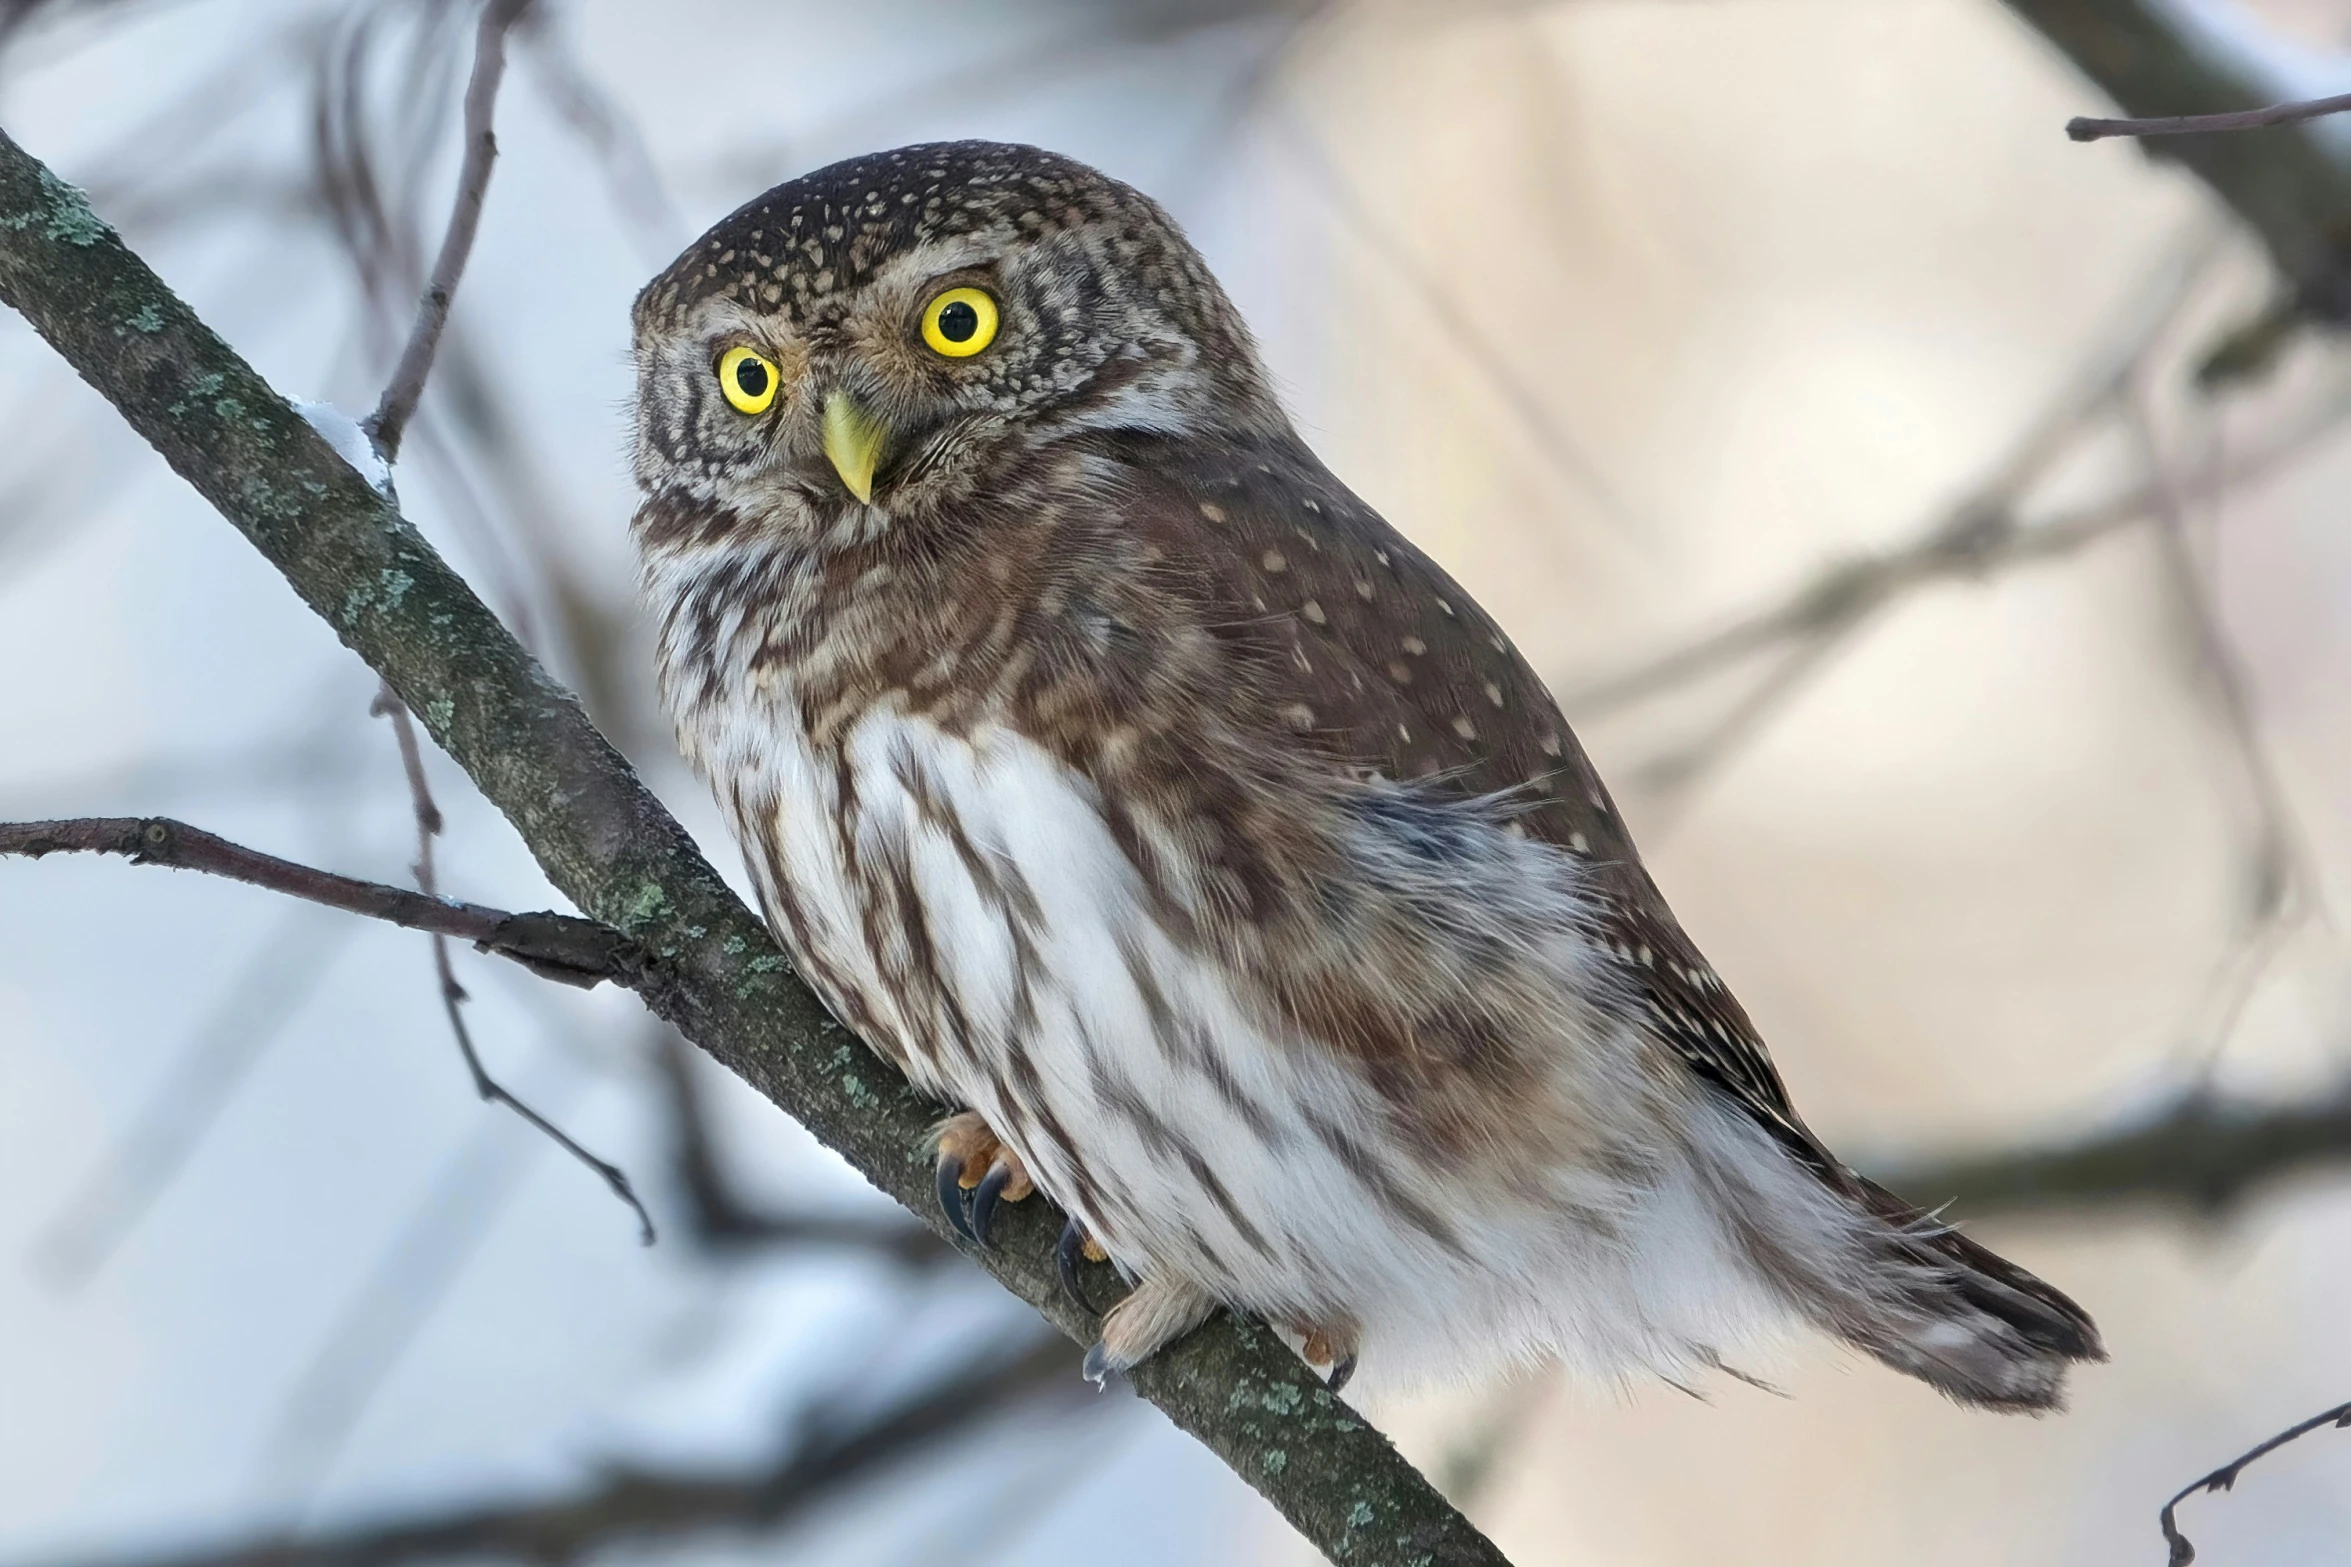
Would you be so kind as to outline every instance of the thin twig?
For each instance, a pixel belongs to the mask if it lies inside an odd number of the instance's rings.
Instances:
[[[2230,112],[2142,118],[2109,118],[2077,117],[2067,121],[2066,134],[2075,142],[2088,142],[2110,137],[2154,137],[2248,130],[2280,126],[2351,110],[2351,93]]]
[[[442,1007],[480,1099],[505,1106],[599,1176],[639,1220],[641,1245],[653,1245],[657,1236],[654,1224],[624,1170],[592,1153],[492,1077],[483,1064],[461,1009],[468,996],[456,978],[446,938],[438,932],[431,933],[434,961]],[[438,896],[432,841],[443,830],[443,817],[431,793],[411,715],[387,684],[370,707],[372,714],[390,719],[409,786],[418,837],[418,857],[414,868],[420,890],[429,896]]]
[[[2196,1493],[2231,1490],[2244,1469],[2267,1454],[2310,1433],[2330,1425],[2339,1428],[2351,1427],[2351,1402],[2337,1406],[2281,1432],[2182,1489],[2165,1504],[2159,1515],[2160,1528],[2169,1547],[2168,1567],[2188,1567],[2196,1558],[2195,1549],[2177,1526],[2175,1512],[2180,1503]]]
[[[388,463],[396,458],[403,432],[421,397],[462,274],[475,239],[496,154],[493,120],[497,93],[504,70],[506,36],[532,0],[488,0],[477,30],[475,61],[464,99],[464,154],[451,215],[419,305],[414,325],[382,400],[363,426]]]
[[[605,979],[633,986],[643,973],[644,961],[626,937],[594,921],[548,912],[518,914],[343,876],[268,855],[169,818],[88,818],[0,824],[0,855],[34,858],[61,852],[116,854],[135,862],[205,872],[437,936],[474,942],[477,948],[514,959],[542,976],[589,988]]]

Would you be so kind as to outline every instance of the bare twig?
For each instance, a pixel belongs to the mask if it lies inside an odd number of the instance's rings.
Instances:
[[[2028,562],[2057,558],[2144,519],[2156,498],[2152,482],[2089,510],[2028,523],[2021,512],[2026,496],[2110,418],[2128,386],[2161,344],[2219,250],[2218,235],[2198,232],[2176,250],[2078,372],[2025,430],[2005,458],[1905,541],[1879,553],[1830,563],[1777,602],[1730,625],[1613,675],[1562,688],[1562,705],[1579,720],[1621,708],[1758,660],[1762,668],[1740,696],[1692,736],[1651,759],[1630,778],[1655,810],[1683,797],[1792,701],[1874,617],[1905,596],[1940,581],[1983,578]],[[2199,473],[2193,483],[2210,485],[2214,476]]]
[[[492,1077],[483,1064],[462,1011],[467,994],[457,980],[445,935],[430,933],[440,998],[448,1021],[480,1099],[505,1106],[599,1176],[639,1220],[641,1244],[652,1245],[657,1237],[653,1220],[622,1169],[592,1153]],[[423,767],[421,750],[409,712],[387,685],[371,706],[371,713],[390,719],[410,790],[418,837],[418,857],[414,868],[420,890],[429,896],[438,896],[432,844],[443,828],[443,818],[433,798]]]
[[[504,70],[506,36],[532,0],[488,0],[477,30],[475,61],[464,99],[464,152],[451,215],[419,305],[414,326],[381,402],[363,425],[388,463],[396,458],[404,430],[419,401],[463,271],[475,239],[496,154],[493,120],[497,93]]]
[[[2289,90],[2248,50],[2217,46],[2201,8],[2158,0],[2003,0],[2007,8],[2044,35],[2128,117],[2234,114],[2276,100]],[[2192,170],[2258,235],[2307,319],[2351,321],[2351,249],[2344,244],[2351,212],[2351,163],[2317,135],[2185,135],[2161,139],[2162,155]],[[2258,28],[2246,7],[2231,7],[2238,21]]]
[[[0,856],[38,857],[61,852],[115,854],[134,861],[213,874],[407,928],[472,942],[480,949],[511,958],[545,977],[589,988],[605,979],[634,986],[645,962],[625,936],[597,922],[548,912],[519,914],[346,877],[265,854],[169,818],[91,818],[0,824]]]
[[[2351,110],[2351,93],[2239,111],[2141,118],[2074,117],[2064,127],[2070,140],[2088,142],[2110,137],[2154,137],[2249,130],[2286,125]]]
[[[2183,1500],[2200,1492],[2230,1491],[2245,1468],[2273,1451],[2323,1427],[2351,1428],[2351,1402],[2320,1413],[2266,1440],[2219,1469],[2207,1474],[2175,1494],[2160,1511],[2159,1524],[2169,1548],[2168,1567],[2188,1567],[2196,1558],[2195,1549],[2176,1525],[2176,1509]]]

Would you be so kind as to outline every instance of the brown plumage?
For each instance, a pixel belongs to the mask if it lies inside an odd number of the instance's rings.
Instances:
[[[1310,1355],[1405,1374],[1549,1352],[1604,1374],[1700,1369],[1755,1330],[1807,1321],[1969,1402],[2035,1410],[2058,1400],[2065,1363],[2101,1354],[2091,1322],[2062,1295],[1854,1175],[1806,1130],[1746,1016],[1678,926],[1544,686],[1482,609],[1323,468],[1282,416],[1245,328],[1196,254],[1155,204],[1091,170],[1036,149],[956,143],[853,159],[775,189],[717,225],[637,301],[639,540],[661,629],[661,677],[685,749],[718,790],[779,935],[828,1002],[878,1050],[965,1113],[942,1127],[943,1193],[983,1237],[993,1204],[1039,1186],[1141,1284],[1106,1322],[1094,1369],[1132,1364],[1224,1301],[1297,1331]]]

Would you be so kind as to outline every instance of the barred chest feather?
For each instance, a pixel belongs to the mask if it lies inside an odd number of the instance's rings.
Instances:
[[[1536,937],[1511,937],[1535,984],[1557,1000],[1533,1019],[1555,1072],[1513,1112],[1546,1151],[1515,1163],[1506,1148],[1438,1153],[1400,1130],[1395,1086],[1300,1028],[1244,966],[1167,922],[1164,887],[1150,886],[1108,825],[1095,784],[1009,727],[950,733],[886,700],[811,739],[790,686],[743,675],[678,706],[686,752],[713,781],[750,864],[771,924],[834,1011],[932,1094],[982,1113],[1046,1192],[1134,1274],[1175,1273],[1269,1319],[1359,1324],[1366,1366],[1383,1381],[1415,1380],[1551,1352],[1607,1378],[1642,1368],[1677,1374],[1716,1363],[1715,1346],[1783,1313],[1751,1280],[1695,1150],[1656,1142],[1658,1085],[1637,1032],[1579,1004],[1570,972],[1588,964],[1566,910],[1537,911]],[[1470,851],[1486,885],[1410,886],[1426,846],[1398,848],[1375,824],[1362,847],[1364,880],[1402,899],[1458,896],[1465,928],[1475,900],[1515,922],[1550,852],[1494,825]],[[1731,1117],[1713,1117],[1720,1138],[1760,1142]]]

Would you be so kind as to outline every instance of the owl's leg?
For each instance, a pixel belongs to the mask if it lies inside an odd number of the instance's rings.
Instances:
[[[978,1112],[966,1111],[949,1118],[933,1129],[937,1150],[937,1189],[940,1203],[950,1223],[964,1236],[984,1246],[991,1244],[992,1220],[998,1201],[1020,1201],[1036,1190],[1018,1155],[1000,1140]]]
[[[1193,1284],[1163,1275],[1146,1278],[1102,1319],[1101,1338],[1088,1350],[1081,1369],[1087,1378],[1099,1387],[1110,1372],[1125,1372],[1201,1324],[1215,1310],[1216,1299]]]

